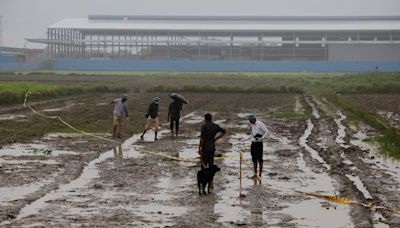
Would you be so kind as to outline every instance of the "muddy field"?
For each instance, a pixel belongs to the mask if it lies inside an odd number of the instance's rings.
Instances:
[[[125,126],[121,152],[113,149],[115,144],[66,130],[63,125],[53,120],[48,120],[34,114],[20,105],[4,106],[0,108],[0,227],[11,227],[233,227],[245,226],[254,227],[400,227],[400,215],[385,210],[365,208],[359,204],[339,204],[312,197],[300,192],[305,192],[346,197],[358,202],[395,208],[400,206],[400,162],[379,154],[377,146],[364,141],[367,137],[377,135],[376,131],[363,124],[355,125],[347,121],[346,114],[325,99],[314,95],[288,94],[243,94],[227,93],[221,94],[189,93],[185,94],[192,103],[184,106],[180,137],[172,138],[169,133],[166,112],[170,101],[166,93],[146,93],[143,89],[145,82],[130,82],[129,104],[130,122],[124,122]],[[98,136],[110,138],[112,106],[108,103],[118,94],[87,94],[78,96],[31,102],[32,107],[49,115],[59,115],[71,124],[87,131],[96,130]],[[196,175],[200,165],[199,161],[175,161],[160,155],[187,158],[197,157],[197,151],[202,117],[207,112],[213,113],[215,122],[227,129],[226,137],[217,143],[217,154],[227,156],[215,162],[222,169],[215,177],[213,193],[206,196],[198,196]],[[243,187],[244,199],[239,199],[239,153],[244,152],[247,163],[251,165],[250,153],[249,126],[246,118],[249,113],[253,113],[266,123],[272,134],[264,143],[264,173],[261,184],[249,178],[252,174],[250,168],[243,166]],[[148,102],[155,96],[161,96],[160,116],[162,128],[159,141],[154,141],[152,131],[146,134],[144,142],[139,140],[139,134],[144,124],[144,115]],[[399,114],[396,110],[376,104],[376,109]],[[102,80],[96,79],[76,78],[76,80]]]

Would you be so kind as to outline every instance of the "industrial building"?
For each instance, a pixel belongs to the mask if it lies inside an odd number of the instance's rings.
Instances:
[[[27,41],[47,44],[47,51],[49,58],[96,58],[119,59],[160,60],[174,60],[178,59],[193,60],[245,60],[268,61],[286,60],[305,61],[339,61],[343,60],[362,61],[378,60],[383,61],[400,61],[400,17],[252,17],[230,16],[132,16],[92,15],[87,18],[80,18],[64,19],[47,28],[46,36],[38,39],[27,39]]]

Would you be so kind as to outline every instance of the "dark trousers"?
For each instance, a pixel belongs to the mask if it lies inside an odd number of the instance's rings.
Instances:
[[[263,143],[261,142],[252,142],[251,147],[251,154],[253,163],[259,163],[263,162]]]
[[[180,117],[171,117],[170,120],[170,128],[172,132],[174,125],[175,123],[175,128],[177,133],[179,130],[179,121]]]

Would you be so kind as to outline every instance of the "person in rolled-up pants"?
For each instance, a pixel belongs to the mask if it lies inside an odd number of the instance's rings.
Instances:
[[[269,136],[269,131],[265,124],[262,122],[257,120],[256,116],[254,115],[249,115],[248,118],[249,121],[251,126],[251,134],[252,138],[251,149],[251,154],[254,167],[254,174],[251,178],[257,178],[256,173],[257,175],[257,169],[259,164],[259,175],[261,178],[263,166],[263,140]]]
[[[154,128],[155,132],[155,140],[158,140],[157,136],[159,128],[158,110],[159,108],[160,99],[159,97],[155,97],[150,105],[149,104],[148,110],[145,116],[146,118],[146,125],[141,137],[142,142],[144,140],[144,136],[147,131],[152,128]]]
[[[116,137],[121,138],[122,120],[124,115],[124,113],[128,121],[129,119],[128,112],[127,107],[128,109],[127,104],[128,97],[127,95],[123,95],[121,98],[117,98],[112,101],[111,104],[114,104],[113,119],[113,135],[114,139]]]

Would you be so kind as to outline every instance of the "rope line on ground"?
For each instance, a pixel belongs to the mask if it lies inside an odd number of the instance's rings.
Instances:
[[[200,156],[196,157],[191,157],[185,158],[173,156],[162,154],[158,152],[151,151],[140,148],[135,148],[135,149],[144,153],[146,153],[162,157],[177,161],[186,161],[191,162],[200,161],[201,159],[201,157]],[[214,157],[214,160],[221,160],[231,158],[239,157],[239,155],[221,155],[223,156],[218,156]]]
[[[23,107],[25,107],[31,110],[33,113],[45,118],[49,119],[58,120],[66,126],[77,132],[81,133],[88,136],[114,143],[118,144],[122,144],[121,143],[115,140],[110,139],[92,134],[78,129],[74,127],[70,124],[65,121],[59,116],[52,116],[46,115],[37,111],[29,105],[27,104],[28,92],[26,92],[25,98],[24,100]]]
[[[317,193],[305,192],[304,192],[289,188],[276,188],[276,186],[274,187],[275,189],[288,191],[287,190],[297,193],[325,200],[336,203],[345,204],[357,204],[366,208],[371,209],[379,209],[387,211],[393,213],[397,215],[400,215],[400,209],[392,208],[370,204],[368,204],[356,201],[345,197],[341,197],[336,195],[326,195]],[[241,155],[242,163],[243,161],[246,165],[261,182],[261,177],[257,175],[253,168],[249,165],[247,161]],[[240,188],[240,195],[242,195],[241,190]]]
[[[286,190],[290,190],[296,193],[302,194],[313,197],[326,200],[331,202],[345,204],[357,204],[369,209],[379,209],[387,211],[395,214],[400,216],[400,209],[392,208],[359,202],[344,197],[340,197],[335,195],[327,195],[316,193],[305,192],[299,191],[292,189],[283,189]],[[60,116],[52,116],[46,115],[37,111],[29,105],[27,105],[28,92],[26,92],[23,107],[30,109],[33,113],[45,118],[49,119],[58,120],[66,126],[77,132],[81,133],[88,136],[114,143],[121,145],[121,142],[92,134],[78,129],[62,119]],[[167,155],[143,149],[139,148],[135,148],[144,153],[150,154],[167,158],[172,160],[181,161],[187,161],[192,162],[197,160],[201,161],[201,157],[194,157],[184,158],[172,156]],[[238,155],[228,155],[218,156],[213,159],[220,160],[230,158],[240,157],[240,161],[244,162],[253,173],[261,182],[261,178],[242,156],[240,156],[242,152]],[[239,194],[242,195],[242,193]]]

